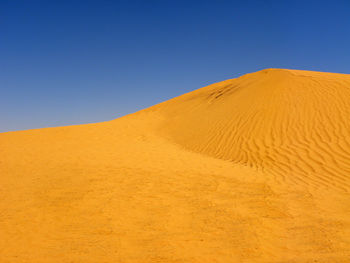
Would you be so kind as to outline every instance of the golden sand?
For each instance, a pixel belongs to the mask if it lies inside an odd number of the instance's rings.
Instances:
[[[268,69],[211,85],[127,116],[112,121],[95,124],[0,133],[0,263],[102,263],[185,262],[192,263],[235,262],[290,263],[321,263],[350,262],[350,75],[290,70]]]

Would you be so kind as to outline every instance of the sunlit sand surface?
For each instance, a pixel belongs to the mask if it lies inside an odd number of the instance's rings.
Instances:
[[[112,121],[95,124],[0,133],[0,263],[91,263],[116,262],[125,263],[168,262],[211,263],[215,262],[317,263],[350,262],[350,75],[291,70],[268,69],[208,86],[138,112]]]

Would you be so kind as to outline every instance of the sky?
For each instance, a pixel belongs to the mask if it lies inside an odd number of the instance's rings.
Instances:
[[[0,132],[108,121],[153,105],[210,84],[267,68],[285,68],[344,73],[350,73],[350,1],[276,0],[207,1],[181,0],[174,1],[160,0],[129,1],[29,0],[0,0]]]

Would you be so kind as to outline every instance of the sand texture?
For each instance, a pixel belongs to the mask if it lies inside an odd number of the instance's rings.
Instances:
[[[268,69],[208,86],[116,120],[94,124],[0,133],[0,263],[146,263],[150,262],[179,263],[255,263],[350,263],[350,75],[292,70]]]

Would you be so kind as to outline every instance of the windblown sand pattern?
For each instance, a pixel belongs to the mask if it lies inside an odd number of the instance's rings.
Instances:
[[[309,263],[350,262],[350,75],[292,70],[268,69],[208,86],[119,119],[104,123],[4,133],[0,134],[0,263],[35,262],[93,263],[108,262],[138,263],[147,262],[214,262]]]

